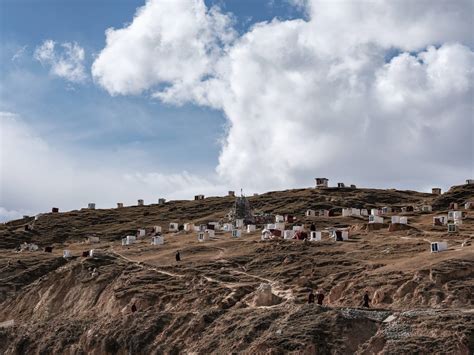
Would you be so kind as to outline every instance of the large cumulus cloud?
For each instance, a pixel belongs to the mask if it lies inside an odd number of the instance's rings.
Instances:
[[[107,44],[94,64],[93,73],[96,81],[112,94],[138,94],[150,90],[153,96],[165,102],[180,104],[188,101],[222,110],[229,123],[216,170],[224,181],[260,190],[308,183],[315,174],[366,185],[426,188],[432,184],[447,185],[460,182],[473,173],[473,72],[474,64],[472,24],[473,20],[473,1],[296,1],[299,6],[305,4],[309,20],[274,21],[257,24],[238,38],[231,29],[231,17],[215,8],[207,10],[202,0],[149,0],[126,28],[107,31]]]

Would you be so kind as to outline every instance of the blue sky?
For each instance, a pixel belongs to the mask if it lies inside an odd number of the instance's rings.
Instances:
[[[448,143],[453,135],[463,142],[473,142],[473,1],[379,1],[376,5],[366,1],[268,0],[99,0],[0,0],[0,77],[1,149],[0,221],[51,209],[52,204],[63,209],[74,209],[95,201],[99,207],[111,207],[117,202],[134,203],[139,197],[153,203],[158,197],[191,198],[194,194],[219,195],[242,188],[249,193],[313,185],[314,176],[327,176],[333,184],[340,181],[360,186],[408,188],[428,191],[433,186],[449,187],[473,176],[473,145],[465,149]],[[136,10],[147,4],[138,16]],[[76,50],[70,58],[67,50]]]
[[[150,157],[154,160],[145,162],[151,166],[160,162],[162,167],[172,172],[185,164],[189,169],[197,171],[214,168],[220,148],[218,142],[225,132],[225,120],[221,112],[189,104],[178,107],[151,100],[147,97],[111,96],[101,88],[96,86],[89,78],[85,84],[78,85],[65,82],[58,78],[51,78],[41,64],[32,58],[34,49],[46,39],[52,39],[57,42],[77,42],[86,50],[86,67],[90,67],[96,54],[102,49],[105,43],[105,30],[110,27],[118,28],[131,21],[137,7],[143,6],[144,1],[126,0],[1,0],[1,29],[2,95],[0,103],[0,110],[17,113],[45,138],[53,140],[64,148],[73,152],[82,149],[96,149],[110,151],[125,147],[153,152]],[[283,1],[269,2],[265,1],[239,0],[225,1],[206,1],[207,6],[218,5],[235,16],[237,30],[244,31],[256,22],[267,21],[275,17],[288,18],[304,15],[298,9]],[[25,52],[17,60],[11,60],[23,47]]]

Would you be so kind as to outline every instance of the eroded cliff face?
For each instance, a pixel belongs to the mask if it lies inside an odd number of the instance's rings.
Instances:
[[[152,246],[147,236],[130,247],[122,247],[113,235],[120,232],[129,211],[100,224],[105,212],[85,211],[87,218],[80,218],[81,211],[69,217],[59,214],[60,223],[55,232],[53,220],[43,221],[42,229],[38,228],[35,243],[53,245],[53,252],[17,252],[5,246],[0,251],[0,352],[5,354],[44,353],[80,354],[179,353],[219,354],[236,352],[277,354],[290,352],[318,354],[335,353],[443,353],[470,354],[474,348],[474,282],[474,249],[470,242],[474,231],[473,212],[469,211],[459,233],[447,234],[444,228],[432,227],[432,217],[442,211],[426,214],[414,212],[408,214],[410,228],[395,230],[367,228],[365,219],[349,217],[327,217],[305,218],[300,214],[298,223],[313,221],[320,228],[336,225],[351,227],[349,242],[334,242],[325,233],[321,242],[282,240],[260,241],[259,231],[233,239],[229,233],[217,232],[214,238],[203,243],[198,242],[195,233],[165,233],[165,245]],[[210,203],[209,211],[187,216],[177,209],[162,219],[197,222],[217,218],[216,206]],[[82,242],[91,218],[97,221],[93,228],[106,228],[99,244],[89,245]],[[309,288],[325,294],[323,307],[306,303]],[[448,240],[449,250],[436,254],[429,253],[429,241]],[[10,240],[23,233],[21,224],[1,227]],[[365,290],[370,294],[370,309],[360,308]],[[81,257],[82,252],[92,248],[97,251],[94,257]],[[62,249],[69,249],[74,257],[69,259],[62,258]],[[173,260],[176,249],[181,251],[182,261],[178,264]],[[71,232],[62,238],[58,231],[66,229],[69,223]],[[140,226],[160,225],[160,220],[151,220]]]

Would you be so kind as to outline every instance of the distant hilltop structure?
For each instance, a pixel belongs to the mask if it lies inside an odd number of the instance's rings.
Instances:
[[[329,179],[325,178],[315,178],[315,188],[326,188],[330,187],[328,185]],[[342,182],[338,182],[337,184],[337,188],[346,188],[347,186]],[[355,189],[356,187],[357,186],[353,184],[349,184],[350,188]]]
[[[328,186],[328,181],[330,181],[326,178],[315,178],[316,186],[316,188],[327,188]]]

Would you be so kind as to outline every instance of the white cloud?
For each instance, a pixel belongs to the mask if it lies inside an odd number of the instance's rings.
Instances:
[[[12,62],[18,61],[19,60],[25,55],[27,47],[29,46],[25,45],[16,50],[15,52],[11,59]]]
[[[87,202],[95,202],[98,208],[107,208],[114,207],[116,202],[123,202],[127,205],[136,204],[137,199],[144,199],[146,203],[157,203],[158,197],[189,199],[197,193],[216,195],[222,195],[227,191],[224,186],[217,184],[214,176],[201,177],[187,172],[169,173],[160,172],[160,167],[142,171],[136,168],[135,160],[139,156],[146,164],[147,158],[144,152],[128,153],[128,160],[135,166],[129,166],[122,161],[111,164],[115,156],[105,157],[98,152],[68,154],[63,147],[59,147],[44,140],[17,115],[6,112],[0,112],[0,159],[1,163],[0,182],[0,221],[21,217],[24,214],[32,214],[49,211],[51,207],[58,207],[62,210],[78,209],[87,206]],[[104,165],[104,160],[110,163]]]
[[[50,73],[71,82],[77,83],[84,82],[87,78],[84,65],[85,53],[83,48],[76,43],[65,42],[57,46],[56,42],[52,40],[45,40],[42,45],[38,46],[35,50],[34,54],[34,58],[39,61],[42,65],[50,67]]]
[[[139,8],[131,24],[122,29],[108,29],[106,33],[106,47],[99,55],[93,64],[92,71],[95,80],[112,94],[138,94],[159,84],[186,87],[194,85],[211,72],[217,60],[222,54],[222,47],[230,43],[234,37],[234,31],[230,28],[231,18],[223,14],[216,8],[207,9],[203,0],[149,0],[144,7]]]
[[[221,109],[229,120],[229,129],[222,147],[217,172],[223,181],[258,189],[281,188],[309,183],[315,174],[368,186],[395,186],[416,188],[430,183],[445,186],[461,182],[473,173],[473,151],[467,145],[474,140],[473,113],[473,1],[311,1],[307,2],[309,20],[274,21],[257,24],[241,37],[219,44],[216,39],[223,33],[231,33],[228,20],[221,20],[222,26],[214,26],[214,18],[228,19],[215,9],[211,16],[201,0],[174,2],[151,0],[137,12],[131,26],[107,32],[107,44],[94,65],[95,79],[112,94],[138,94],[146,90],[155,90],[154,97],[170,103],[192,102]],[[399,54],[387,62],[385,57],[396,50]],[[198,29],[206,29],[204,39]],[[177,45],[164,46],[171,41]],[[467,144],[453,144],[453,140]],[[202,50],[207,45],[213,50]]]

